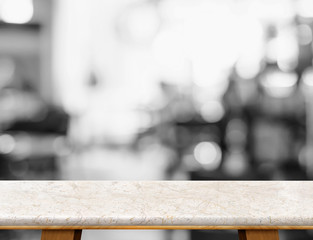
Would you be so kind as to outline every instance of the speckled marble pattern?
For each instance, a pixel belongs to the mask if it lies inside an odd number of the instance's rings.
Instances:
[[[238,226],[255,225],[262,226],[301,225],[306,226],[313,225],[313,182],[297,182],[293,181],[285,182],[260,182],[256,181],[250,182],[215,181],[205,182],[178,181],[168,182],[164,181],[152,182],[70,181],[46,181],[38,182],[0,181],[0,226],[47,226],[54,225],[77,226],[81,225],[90,226],[123,226],[134,225],[141,226],[154,225],[165,226],[169,225],[230,226]]]

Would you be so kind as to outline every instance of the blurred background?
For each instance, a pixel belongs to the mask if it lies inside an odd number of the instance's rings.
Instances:
[[[42,180],[46,179],[81,180],[313,180],[313,48],[312,41],[313,19],[313,0],[305,0],[88,0],[0,0],[0,180]],[[120,240],[168,240],[237,239],[236,231],[93,231],[83,232],[83,240],[99,239]],[[40,238],[40,231],[0,231],[0,239],[31,240]],[[282,240],[301,240],[313,238],[313,231],[280,231]]]

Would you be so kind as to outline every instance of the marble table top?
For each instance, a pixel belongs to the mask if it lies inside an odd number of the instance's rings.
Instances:
[[[21,226],[39,228],[43,226],[84,226],[84,228],[112,228],[119,226],[139,227],[156,226],[195,226],[209,226],[219,228],[233,228],[228,226],[313,226],[313,182],[309,181],[304,182],[294,181],[270,181],[266,182],[256,181],[145,181],[139,182],[123,181],[119,182],[103,181],[0,181],[0,228],[7,226],[16,227]]]

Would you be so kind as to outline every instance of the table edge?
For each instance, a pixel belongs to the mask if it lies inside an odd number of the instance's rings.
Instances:
[[[72,230],[77,229],[75,230],[92,229],[110,229],[115,230],[113,229],[120,230],[124,229],[127,230],[252,230],[256,229],[261,230],[308,230],[313,229],[313,225],[307,226],[294,226],[296,225],[288,226],[256,226],[258,225],[250,226],[200,226],[194,225],[196,226],[190,225],[186,226],[176,225],[161,226],[157,225],[133,226],[88,226],[79,225],[75,226],[0,226],[0,230]]]

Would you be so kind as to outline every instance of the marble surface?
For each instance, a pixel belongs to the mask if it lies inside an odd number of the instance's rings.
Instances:
[[[0,181],[0,226],[125,226],[166,226],[170,225],[191,226],[313,226],[313,182],[281,181],[264,182],[256,181],[251,182],[245,181],[212,181],[208,182],[186,181],[127,182],[93,181]]]

